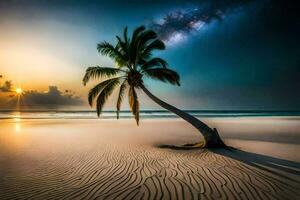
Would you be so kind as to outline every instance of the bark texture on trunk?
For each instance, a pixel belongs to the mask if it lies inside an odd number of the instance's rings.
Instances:
[[[202,133],[203,136],[205,141],[205,147],[209,148],[213,148],[224,147],[226,146],[222,140],[221,139],[217,130],[216,128],[212,129],[204,123],[195,117],[171,105],[161,100],[152,94],[146,87],[142,86],[141,85],[142,90],[155,102],[162,107],[174,113],[183,119],[188,122]]]

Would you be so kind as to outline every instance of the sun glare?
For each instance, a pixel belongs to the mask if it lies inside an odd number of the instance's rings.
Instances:
[[[16,87],[16,92],[17,94],[21,94],[22,92],[22,90],[19,86],[17,89]]]

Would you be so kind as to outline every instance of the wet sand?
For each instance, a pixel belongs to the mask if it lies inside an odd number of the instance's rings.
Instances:
[[[74,119],[46,120],[0,120],[0,199],[281,199],[300,199],[300,119],[289,117],[279,118],[216,118],[204,119],[211,125],[217,128],[227,144],[237,148],[233,151],[223,150],[210,151],[206,150],[178,150],[157,148],[162,144],[181,144],[197,142],[202,138],[190,125],[178,119],[146,119],[141,121],[141,125],[137,128],[133,119],[109,120],[78,120]]]

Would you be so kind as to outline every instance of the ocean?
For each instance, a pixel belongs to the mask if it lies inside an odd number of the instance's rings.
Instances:
[[[13,119],[17,118],[22,119],[96,119],[97,115],[95,111],[23,111],[19,112],[13,111],[0,111],[0,119]],[[196,117],[203,117],[207,118],[214,117],[272,117],[296,116],[300,116],[300,111],[222,111],[188,110],[185,111],[191,114]],[[140,118],[174,118],[178,117],[178,116],[170,112],[162,110],[144,110],[140,112]],[[116,111],[104,111],[99,118],[111,119],[116,118]],[[133,116],[130,111],[120,111],[120,118],[132,118]]]

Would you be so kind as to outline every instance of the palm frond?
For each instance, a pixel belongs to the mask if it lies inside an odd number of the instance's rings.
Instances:
[[[105,56],[108,56],[117,62],[119,66],[124,66],[126,63],[126,59],[122,54],[122,53],[118,51],[118,49],[114,47],[114,46],[107,42],[102,42],[97,45],[97,48],[98,52]]]
[[[140,59],[147,59],[151,57],[152,55],[152,51],[157,50],[164,50],[166,48],[164,42],[159,39],[157,39],[155,40],[145,47],[143,51],[141,52]]]
[[[111,81],[107,84],[106,85],[102,90],[97,99],[97,106],[96,104],[97,113],[98,117],[99,117],[102,111],[104,105],[107,99],[112,93],[115,87],[120,83],[119,78],[114,78],[116,79],[111,79]]]
[[[98,44],[97,43],[97,48],[98,52],[105,56],[117,56],[118,52],[116,52],[116,50],[114,46],[109,43],[105,41],[103,42],[102,42]]]
[[[146,70],[150,68],[156,67],[160,67],[167,68],[168,64],[165,60],[164,60],[160,58],[157,57],[153,58],[151,60],[147,61],[140,66],[140,67],[142,71]]]
[[[129,43],[128,36],[127,31],[128,33],[128,28],[127,25],[124,29],[123,35],[124,39],[124,41],[126,44]]]
[[[121,105],[123,98],[125,90],[127,86],[127,80],[126,80],[121,84],[120,88],[117,102],[117,119],[119,119],[119,113],[121,106]]]
[[[133,114],[137,123],[138,126],[139,124],[139,104],[138,97],[133,86],[130,86],[129,91],[129,103],[131,110],[131,111]]]
[[[93,101],[106,86],[112,82],[113,82],[120,79],[120,77],[116,77],[118,78],[114,78],[106,80],[102,82],[101,82],[91,89],[90,90],[88,94],[88,101],[90,106],[93,106]]]
[[[93,67],[88,67],[85,74],[83,78],[83,84],[86,85],[88,81],[90,81],[92,79],[102,78],[103,77],[108,78],[113,76],[120,72],[124,71],[123,70],[115,68],[105,67],[95,66],[91,66]]]
[[[135,42],[135,41],[139,35],[141,33],[145,30],[145,26],[139,26],[139,27],[135,29],[132,35],[131,42]]]
[[[176,85],[180,86],[180,78],[177,72],[174,71],[170,69],[164,68],[149,68],[151,69],[144,70],[143,73],[144,74],[149,77],[155,79],[165,82],[168,82],[174,85],[176,84]]]
[[[139,49],[141,50],[152,40],[157,38],[157,34],[152,30],[148,30],[146,31],[145,31],[141,34],[140,35],[138,39],[139,40],[138,43]]]
[[[122,55],[125,60],[128,61],[128,53],[129,55],[128,50],[128,44],[126,42],[122,41],[122,39],[118,36],[116,36],[116,37],[118,41],[117,46],[116,46],[119,51]]]
[[[130,57],[129,61],[131,65],[135,65],[137,60],[138,52],[138,39],[140,34],[145,30],[145,26],[141,26],[137,28],[136,28],[133,33],[132,36],[130,43],[129,59]]]

